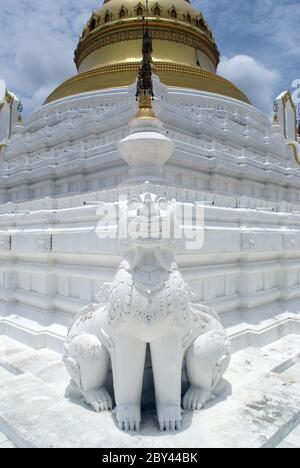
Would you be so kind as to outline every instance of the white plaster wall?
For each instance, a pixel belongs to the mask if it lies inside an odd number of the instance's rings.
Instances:
[[[178,262],[186,279],[195,291],[197,301],[209,305],[217,310],[231,337],[235,351],[250,345],[262,345],[288,333],[299,331],[300,281],[300,216],[297,205],[266,202],[257,199],[213,195],[207,192],[198,192],[155,186],[153,191],[184,201],[206,200],[205,217],[205,243],[203,249],[196,251],[187,251],[179,244],[177,250]],[[46,346],[60,350],[70,318],[80,307],[93,301],[102,283],[112,279],[119,261],[117,241],[111,240],[100,240],[94,231],[97,223],[96,207],[85,203],[97,200],[113,201],[118,199],[119,192],[125,194],[127,189],[110,190],[52,200],[46,199],[17,205],[9,204],[0,206],[0,331],[36,347]],[[149,186],[141,186],[133,190],[149,190]]]

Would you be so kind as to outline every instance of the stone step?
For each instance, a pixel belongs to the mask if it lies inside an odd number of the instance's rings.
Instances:
[[[260,310],[247,312],[243,313],[243,322],[240,318],[237,324],[230,325],[230,321],[227,320],[226,326],[226,330],[230,338],[233,350],[236,352],[241,350],[248,346],[262,347],[274,342],[283,337],[290,335],[291,333],[300,335],[300,321],[299,304],[296,312],[279,311],[271,314],[269,310]]]
[[[20,447],[155,447],[160,448],[244,447],[275,447],[300,421],[300,375],[293,368],[297,370],[299,361],[300,337],[296,335],[292,335],[261,349],[249,348],[234,355],[226,378],[231,384],[222,398],[210,402],[202,412],[186,412],[183,416],[183,430],[178,433],[159,434],[154,414],[150,412],[143,414],[143,422],[141,431],[135,438],[131,434],[120,432],[116,425],[114,416],[109,413],[96,414],[79,402],[71,402],[64,398],[64,390],[68,377],[59,354],[45,349],[36,351],[5,337],[0,337],[0,368],[5,375],[0,376],[0,430],[15,444]]]
[[[243,322],[238,313],[231,314],[227,317],[222,317],[227,332],[230,338],[232,346],[234,352],[238,352],[248,346],[262,347],[292,333],[298,333],[300,336],[300,304],[297,300],[294,305],[286,306],[292,310],[290,312],[279,309],[274,312],[275,305],[272,305],[272,312],[269,308],[248,311],[243,312]],[[0,335],[4,335],[23,343],[36,349],[47,348],[61,353],[66,335],[71,316],[67,314],[59,312],[49,312],[22,306],[12,305],[9,314],[6,309],[0,303]]]
[[[226,377],[231,383],[235,389],[246,385],[253,380],[257,379],[259,375],[268,372],[282,373],[284,371],[296,362],[300,360],[300,335],[291,334],[272,343],[261,348],[253,347],[248,347],[241,351],[234,354],[231,361]]]
[[[16,340],[26,345],[31,346],[36,349],[47,348],[58,352],[62,351],[64,339],[67,333],[68,324],[71,318],[70,315],[58,313],[49,313],[38,309],[34,309],[24,306],[12,305],[8,312],[7,305],[4,309],[2,304],[0,307],[0,335],[4,335]]]
[[[9,370],[16,375],[25,374],[29,374],[38,378],[46,384],[54,388],[59,395],[64,395],[65,389],[69,382],[69,376],[68,376],[63,362],[61,354],[46,348],[35,350],[30,347],[17,342],[8,337],[2,336],[0,338],[0,374],[1,372],[1,366]],[[8,369],[10,365],[12,369]]]

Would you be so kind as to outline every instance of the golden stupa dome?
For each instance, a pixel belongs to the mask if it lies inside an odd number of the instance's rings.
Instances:
[[[212,32],[200,11],[194,8],[188,0],[148,0],[148,12],[146,8],[146,0],[105,0],[101,8],[93,12],[80,37],[78,45],[75,51],[75,63],[79,74],[61,84],[48,98],[46,103],[68,96],[99,89],[127,86],[135,80],[141,59],[142,21],[143,16],[147,17],[153,43],[153,60],[156,72],[162,82],[169,86],[180,87],[206,91],[228,96],[244,101],[249,102],[246,96],[234,85],[216,74],[216,70],[219,63],[219,53]]]

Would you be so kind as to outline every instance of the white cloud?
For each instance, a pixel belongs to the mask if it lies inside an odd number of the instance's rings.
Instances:
[[[251,44],[255,49],[255,40],[264,40],[264,48],[275,47],[271,57],[275,59],[279,55],[284,52],[286,56],[293,58],[298,55],[298,35],[300,16],[300,4],[299,0],[216,0],[194,0],[195,5],[205,13],[212,24],[217,27],[218,34],[221,39],[228,38],[228,34],[236,40],[236,48],[240,48],[240,41],[247,41],[251,40]]]
[[[281,77],[280,73],[276,70],[268,69],[264,64],[260,63],[253,57],[246,55],[237,55],[231,58],[223,57],[221,60],[218,71],[220,75],[221,75],[228,79],[238,86],[249,98],[253,105],[257,107],[265,113],[265,114],[270,115],[272,111],[272,105],[276,97],[276,90]]]
[[[298,28],[300,17],[300,0],[253,0],[246,2],[242,0],[193,0],[193,4],[205,12],[212,25],[222,52],[230,58],[223,57],[219,71],[238,84],[249,96],[255,104],[267,112],[275,95],[300,76],[295,57],[298,57]],[[41,103],[56,86],[76,72],[72,57],[78,38],[83,26],[92,12],[101,6],[103,0],[52,0],[48,1],[34,0],[0,0],[0,77],[6,81],[8,87],[20,97],[24,103],[24,109],[27,114]],[[277,82],[278,72],[272,70],[273,63],[282,71],[282,83]],[[245,52],[249,55],[248,59],[238,59],[243,55],[237,55]],[[250,59],[255,54],[256,59]]]
[[[38,0],[0,0],[0,77],[6,81],[7,87],[17,95],[24,102],[24,110],[26,114],[40,105],[56,86],[69,77],[77,73],[73,60],[73,54],[79,35],[91,12],[101,6],[101,2],[94,0],[82,0],[78,2],[71,0],[53,0],[45,2]]]

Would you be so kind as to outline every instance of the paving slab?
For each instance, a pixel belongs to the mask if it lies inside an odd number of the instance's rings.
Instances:
[[[285,441],[282,441],[277,447],[277,448],[286,449],[294,449],[299,448]]]
[[[13,343],[5,340],[6,354],[0,357],[20,372],[9,372],[6,378],[0,380],[0,429],[17,447],[84,447],[127,448],[131,447],[158,448],[203,448],[207,447],[242,448],[274,447],[280,444],[293,445],[298,439],[284,440],[295,428],[300,420],[300,380],[294,371],[289,371],[292,365],[297,365],[300,346],[300,337],[291,337],[262,349],[250,348],[234,355],[226,377],[233,386],[228,385],[223,397],[210,402],[202,412],[184,412],[182,431],[177,433],[160,433],[154,412],[144,413],[142,426],[140,434],[120,432],[111,413],[95,413],[79,402],[73,402],[64,398],[64,388],[68,381],[68,376],[58,354],[45,350],[35,351],[25,347],[17,352],[8,352]]]

